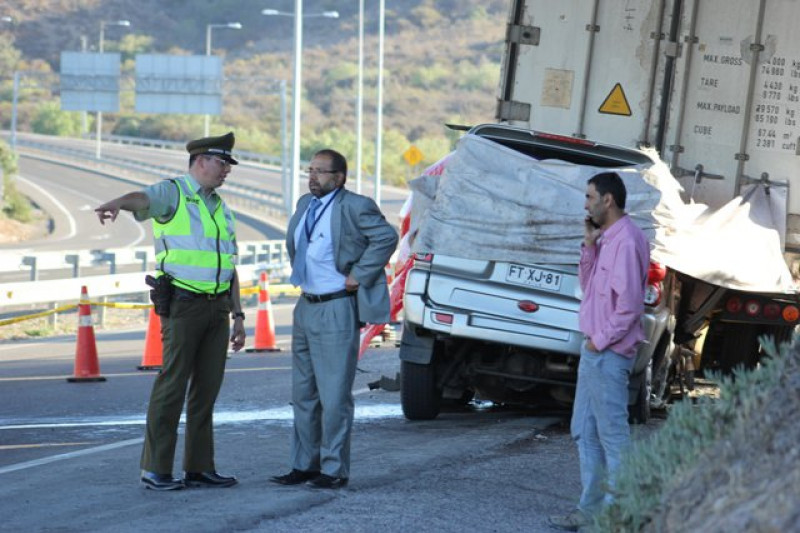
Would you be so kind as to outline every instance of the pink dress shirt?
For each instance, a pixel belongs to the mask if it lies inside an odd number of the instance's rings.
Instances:
[[[604,232],[593,246],[582,246],[579,270],[579,280],[583,295],[579,313],[579,328],[591,340],[599,352],[608,349],[623,356],[632,358],[636,355],[637,345],[645,339],[641,319],[644,308],[644,298],[649,259],[649,245],[643,232],[625,215]]]

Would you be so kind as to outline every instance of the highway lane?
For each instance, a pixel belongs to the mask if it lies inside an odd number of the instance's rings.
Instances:
[[[189,157],[185,152],[105,142],[103,146],[103,153],[108,157],[118,157],[135,160],[146,161],[152,164],[167,166],[177,172],[185,172]],[[233,183],[253,188],[266,190],[276,194],[283,194],[280,168],[256,163],[242,162],[232,173]],[[93,159],[95,147],[94,141],[88,140],[27,134],[21,133],[18,138],[79,150]],[[407,189],[383,185],[381,189],[382,195],[381,206],[391,224],[398,224],[398,213],[408,195]],[[368,196],[374,196],[374,184],[372,180],[365,177],[362,186],[362,193]],[[347,184],[348,189],[355,191],[356,186],[354,173],[351,169]],[[301,176],[299,187],[301,193],[307,192],[307,179]]]

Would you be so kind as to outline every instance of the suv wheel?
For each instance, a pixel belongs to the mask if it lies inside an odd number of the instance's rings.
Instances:
[[[406,361],[401,361],[401,402],[403,413],[408,420],[430,420],[436,418],[440,411],[441,401],[441,391],[437,389],[435,363],[425,364],[419,364]]]

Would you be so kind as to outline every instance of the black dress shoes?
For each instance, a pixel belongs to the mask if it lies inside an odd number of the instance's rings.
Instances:
[[[348,478],[342,478],[330,476],[325,474],[322,474],[314,479],[307,482],[306,485],[312,488],[323,489],[337,489],[346,487],[348,483]]]
[[[287,474],[279,476],[274,476],[270,478],[270,481],[283,485],[297,485],[316,478],[321,474],[317,471],[310,471],[310,472],[294,469]]]
[[[141,475],[141,482],[144,487],[148,489],[159,491],[177,490],[185,488],[183,481],[174,478],[170,475],[163,475],[148,471],[142,470]]]
[[[210,471],[208,472],[194,473],[186,472],[184,479],[184,483],[189,487],[200,487],[221,488],[230,487],[237,484],[238,482],[237,478],[233,476],[224,476],[214,471]]]

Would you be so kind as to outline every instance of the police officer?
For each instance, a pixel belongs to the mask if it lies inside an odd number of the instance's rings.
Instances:
[[[115,221],[121,210],[133,212],[138,221],[152,218],[158,276],[169,276],[162,279],[154,299],[161,317],[163,348],[163,368],[154,383],[148,409],[145,441],[141,461],[141,482],[145,488],[156,490],[173,490],[187,487],[230,487],[237,483],[236,477],[220,475],[215,469],[212,420],[214,404],[223,380],[229,338],[234,351],[241,349],[245,342],[244,317],[241,308],[238,279],[234,265],[237,248],[233,215],[215,190],[222,185],[236,161],[231,153],[235,140],[231,132],[225,135],[194,140],[185,145],[190,155],[188,173],[177,178],[166,180],[107,202],[95,209],[101,224]],[[172,473],[179,420],[188,389],[183,479],[174,479]],[[231,333],[229,314],[233,317],[233,329]],[[168,309],[162,308],[165,298]]]

